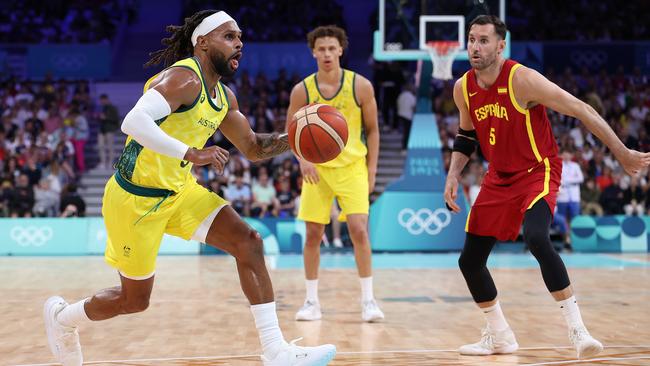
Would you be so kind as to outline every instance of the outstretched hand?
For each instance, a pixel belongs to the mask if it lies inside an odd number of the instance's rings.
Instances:
[[[635,150],[627,149],[622,156],[617,156],[617,158],[621,164],[626,173],[632,176],[637,174],[643,169],[650,165],[650,152],[643,153]]]

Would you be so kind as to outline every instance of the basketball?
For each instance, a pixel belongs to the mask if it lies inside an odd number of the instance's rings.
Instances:
[[[301,108],[294,115],[288,126],[288,137],[291,148],[296,155],[301,158],[313,163],[325,163],[337,157],[345,147],[348,137],[348,133],[347,122],[341,113],[334,107],[322,104],[311,104]]]

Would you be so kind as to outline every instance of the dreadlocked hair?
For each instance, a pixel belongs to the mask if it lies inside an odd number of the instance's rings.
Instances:
[[[205,18],[217,12],[216,10],[203,10],[195,13],[191,16],[185,18],[182,26],[172,25],[166,26],[166,31],[172,35],[170,37],[162,39],[161,42],[166,48],[149,53],[150,59],[143,67],[148,67],[160,64],[162,62],[166,68],[181,59],[192,56],[194,47],[191,41],[191,37],[194,30]]]

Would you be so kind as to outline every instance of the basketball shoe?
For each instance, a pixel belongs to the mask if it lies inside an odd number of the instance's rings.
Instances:
[[[81,366],[83,362],[83,358],[80,345],[77,327],[73,328],[63,326],[57,321],[56,317],[68,304],[64,299],[58,296],[54,296],[49,298],[45,303],[44,308],[44,317],[45,325],[49,346],[51,351],[58,361],[65,366]]]
[[[333,359],[336,354],[336,346],[329,344],[327,344],[315,347],[303,347],[294,344],[303,338],[299,338],[288,343],[283,350],[281,350],[273,360],[269,360],[265,356],[261,356],[264,366],[325,366]]]
[[[373,300],[367,301],[362,303],[362,320],[366,322],[373,322],[383,320],[385,316],[374,299]]]
[[[303,306],[299,310],[296,314],[295,319],[301,321],[306,321],[321,320],[322,316],[320,305],[318,301],[306,300]]]
[[[576,349],[578,358],[589,358],[595,356],[603,350],[603,345],[597,340],[592,337],[584,326],[579,326],[569,329],[569,339]]]
[[[482,330],[482,337],[479,342],[472,344],[464,345],[459,348],[459,353],[462,355],[473,355],[477,356],[497,354],[507,354],[515,352],[518,348],[518,344],[516,341],[514,334],[510,328],[500,331],[495,331],[487,327]]]

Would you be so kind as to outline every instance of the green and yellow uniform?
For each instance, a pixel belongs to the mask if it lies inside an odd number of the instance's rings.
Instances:
[[[191,173],[192,163],[163,155],[144,147],[129,136],[122,154],[116,165],[116,172],[105,187],[102,210],[108,235],[105,260],[127,277],[136,279],[150,276],[155,270],[155,263],[163,233],[189,240],[199,226],[214,210],[228,203],[222,198],[199,185]],[[182,106],[168,116],[156,122],[164,132],[191,147],[201,148],[216,131],[228,112],[229,104],[225,88],[220,82],[215,90],[216,98],[212,99],[199,64],[195,58],[187,58],[174,63],[171,67],[182,67],[194,71],[201,80],[202,88],[193,103],[187,106]],[[153,75],[144,86],[145,93],[157,75]]]
[[[332,201],[336,197],[344,215],[355,214],[368,214],[369,204],[368,170],[366,164],[367,148],[364,141],[362,111],[354,89],[356,74],[351,71],[342,69],[342,75],[339,89],[334,96],[328,99],[321,95],[315,73],[302,80],[307,96],[306,104],[319,103],[333,106],[339,110],[346,119],[348,126],[348,140],[344,149],[338,157],[331,161],[321,164],[315,164],[320,179],[318,184],[303,183],[298,218],[305,221],[325,224],[329,223]]]

